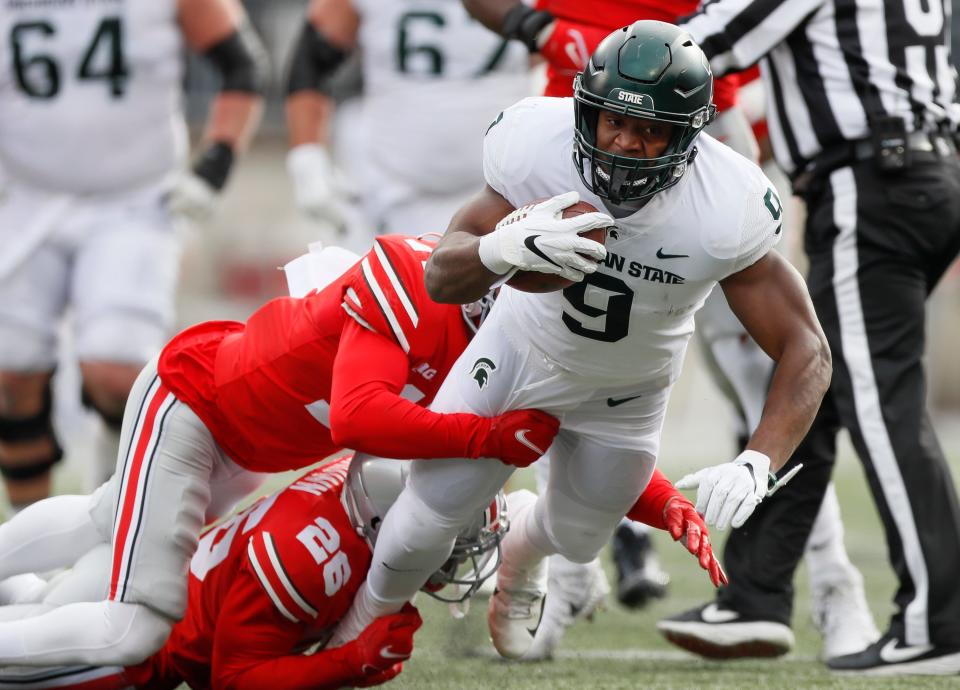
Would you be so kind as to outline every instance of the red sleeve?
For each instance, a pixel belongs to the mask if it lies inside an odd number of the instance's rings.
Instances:
[[[307,625],[288,621],[267,597],[248,561],[237,575],[224,601],[216,624],[211,673],[212,687],[217,690],[260,688],[275,690],[301,690],[335,688],[350,684],[362,675],[350,658],[350,645],[305,656],[296,651],[303,641]]]
[[[718,111],[722,112],[734,106],[737,102],[737,94],[740,84],[739,74],[735,73],[716,78],[714,82],[714,97],[713,99]]]
[[[467,413],[447,414],[436,413],[401,397],[411,365],[405,353],[385,336],[372,332],[352,321],[348,321],[344,328],[333,367],[333,379],[330,404],[330,424],[332,438],[337,445],[385,457],[408,458],[481,457],[484,439],[490,431],[491,419]]]
[[[651,479],[643,493],[627,514],[628,518],[662,530],[667,528],[664,516],[664,510],[670,499],[677,497],[687,502],[686,497],[678,491],[659,469],[654,469]]]

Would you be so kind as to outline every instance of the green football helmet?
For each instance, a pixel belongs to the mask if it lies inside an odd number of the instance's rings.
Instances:
[[[646,19],[619,29],[602,40],[585,67],[574,79],[575,119],[574,162],[585,185],[600,197],[618,205],[644,200],[678,182],[696,155],[695,139],[716,114],[713,98],[713,75],[705,55],[688,34],[675,25]],[[639,158],[613,154],[597,148],[597,126],[601,109],[624,115],[671,123],[674,129],[670,142],[663,154],[653,158]]]

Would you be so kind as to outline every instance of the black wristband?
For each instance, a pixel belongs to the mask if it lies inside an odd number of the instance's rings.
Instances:
[[[502,33],[506,38],[517,40],[527,46],[528,50],[532,53],[537,51],[536,38],[540,31],[554,20],[554,16],[548,12],[534,9],[519,1],[504,17]]]
[[[232,147],[224,142],[215,142],[209,146],[203,154],[198,158],[193,167],[193,172],[208,183],[216,191],[222,190],[225,185],[234,161],[234,153]]]

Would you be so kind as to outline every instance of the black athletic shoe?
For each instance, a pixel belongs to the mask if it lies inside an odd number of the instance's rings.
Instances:
[[[686,650],[707,658],[716,659],[730,659],[760,657],[776,657],[787,653],[793,648],[795,640],[791,628],[778,622],[744,615],[714,603],[710,603],[662,620],[657,623],[657,628],[669,642]]]
[[[640,608],[646,605],[651,599],[662,598],[666,595],[670,579],[668,574],[662,569],[649,536],[644,533],[638,533],[629,525],[620,524],[615,531],[612,544],[613,559],[617,572],[617,599],[623,605],[629,608]]]
[[[830,659],[826,663],[832,671],[870,675],[960,675],[960,648],[945,648],[928,645],[918,646],[907,646],[891,633],[887,633],[876,642],[860,652]]]

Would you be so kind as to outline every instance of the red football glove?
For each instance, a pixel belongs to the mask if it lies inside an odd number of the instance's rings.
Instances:
[[[539,51],[554,70],[561,74],[570,76],[571,80],[576,73],[583,70],[590,56],[599,44],[611,32],[605,29],[557,18],[543,43],[539,47]]]
[[[685,497],[674,497],[669,500],[664,509],[664,519],[667,530],[676,542],[685,536],[684,545],[690,553],[698,559],[701,568],[707,571],[712,582],[715,587],[728,584],[728,579],[721,565],[713,552],[708,530],[702,518],[697,512],[692,504]]]
[[[367,676],[360,679],[355,679],[352,683],[353,687],[371,687],[382,684],[396,677],[402,670],[402,662],[398,662],[389,668],[379,673]]]
[[[423,624],[418,610],[408,602],[400,612],[375,619],[352,643],[351,659],[357,671],[355,684],[364,683],[376,684],[389,679],[398,674],[403,662],[409,659],[412,653],[414,632]]]
[[[559,429],[559,421],[552,416],[538,410],[518,410],[508,412],[493,418],[489,432],[482,444],[481,457],[491,457],[500,459],[503,463],[517,467],[526,467],[540,458],[550,446]]]

